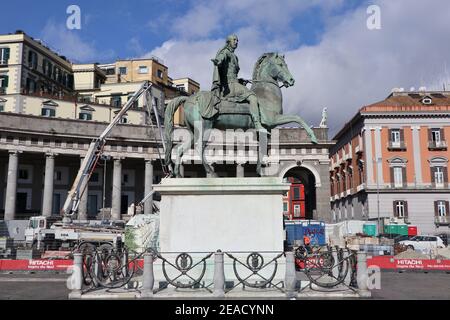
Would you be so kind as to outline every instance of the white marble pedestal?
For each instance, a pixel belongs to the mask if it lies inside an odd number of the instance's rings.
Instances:
[[[247,252],[276,251],[281,252],[283,248],[282,201],[283,193],[289,190],[289,184],[282,183],[282,179],[274,177],[262,178],[201,178],[171,179],[165,180],[159,185],[155,185],[154,189],[161,194],[160,219],[160,244],[161,252],[211,252],[219,249],[223,251],[242,251]]]
[[[269,261],[275,256],[283,251],[284,234],[283,229],[282,202],[283,194],[289,190],[289,184],[283,183],[281,178],[271,177],[261,178],[202,178],[168,179],[153,188],[161,194],[160,215],[160,250],[164,256],[171,255],[174,259],[177,253],[183,252],[192,253],[194,259],[204,257],[207,253],[219,250],[230,253],[244,263],[251,252],[260,252],[264,257],[265,262]],[[231,259],[225,258],[225,274],[226,280],[235,280]],[[276,279],[284,279],[285,265],[285,258],[281,257],[278,261],[278,269]],[[208,263],[205,280],[212,279],[213,273],[212,258]],[[273,267],[269,266],[260,272],[266,277],[272,274]],[[242,268],[242,273],[247,274],[248,270]],[[157,274],[160,269],[156,267]]]

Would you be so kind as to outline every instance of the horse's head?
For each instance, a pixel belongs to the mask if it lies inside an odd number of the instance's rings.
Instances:
[[[282,82],[285,87],[294,86],[295,81],[292,75],[289,70],[285,61],[284,56],[277,53],[270,53],[268,54],[264,54],[259,60],[255,69],[254,79],[258,79],[270,78],[278,82]]]
[[[295,81],[286,64],[284,55],[275,54],[272,58],[273,62],[273,74],[272,74],[275,80],[283,83],[285,87],[293,86],[295,82]]]

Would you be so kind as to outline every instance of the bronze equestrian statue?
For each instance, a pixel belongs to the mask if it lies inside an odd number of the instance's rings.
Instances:
[[[201,153],[203,165],[207,173],[212,177],[216,176],[213,169],[206,161],[204,151],[209,138],[211,129],[216,128],[221,130],[232,129],[257,129],[260,134],[278,126],[293,122],[297,123],[305,129],[313,143],[317,143],[317,139],[313,131],[300,116],[292,115],[283,115],[282,102],[282,93],[279,85],[279,81],[286,87],[293,86],[295,81],[288,69],[283,56],[276,53],[265,53],[259,58],[254,66],[251,90],[244,86],[247,81],[237,78],[239,70],[238,60],[233,51],[237,48],[238,40],[236,35],[232,35],[227,38],[227,44],[221,49],[213,60],[214,66],[213,86],[211,91],[201,91],[189,97],[178,97],[172,100],[166,108],[164,121],[166,145],[165,160],[166,165],[172,165],[173,131],[173,116],[180,105],[184,104],[185,125],[191,133],[191,146],[194,142],[194,137],[198,137],[202,131],[202,149]],[[180,165],[184,150],[180,146],[177,150],[177,161],[174,167],[174,176],[180,177]]]

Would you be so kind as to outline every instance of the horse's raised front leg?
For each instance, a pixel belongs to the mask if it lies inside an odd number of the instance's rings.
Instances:
[[[318,142],[316,137],[312,129],[306,123],[301,117],[294,115],[278,115],[274,120],[271,126],[276,127],[276,126],[285,124],[293,122],[297,123],[302,126],[310,137],[312,143],[317,144]]]

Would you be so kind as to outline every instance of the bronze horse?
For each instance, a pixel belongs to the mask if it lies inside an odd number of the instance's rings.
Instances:
[[[232,129],[253,129],[254,125],[249,113],[245,115],[241,112],[231,113],[233,112],[220,113],[221,106],[232,103],[222,101],[218,111],[210,118],[203,117],[205,108],[209,106],[204,102],[211,101],[211,92],[202,91],[188,97],[179,97],[172,100],[166,108],[164,124],[166,145],[165,160],[166,165],[172,165],[173,131],[173,118],[174,114],[181,104],[184,104],[185,121],[187,128],[191,133],[191,146],[194,141],[194,137],[198,137],[202,131],[202,162],[206,171],[210,176],[215,177],[214,169],[206,162],[204,151],[211,131],[214,127],[221,130]],[[266,53],[261,56],[255,64],[251,89],[257,95],[260,111],[262,125],[269,130],[283,124],[294,122],[305,128],[313,143],[318,143],[313,131],[300,116],[292,115],[283,115],[282,102],[282,93],[279,85],[279,81],[286,87],[293,86],[295,81],[288,69],[283,56],[276,53]],[[177,162],[174,167],[174,176],[181,177],[179,169],[184,150],[180,147],[177,151]],[[233,106],[240,107],[249,105],[245,103]],[[260,159],[258,159],[258,168],[260,168]],[[198,128],[199,123],[202,127]]]

